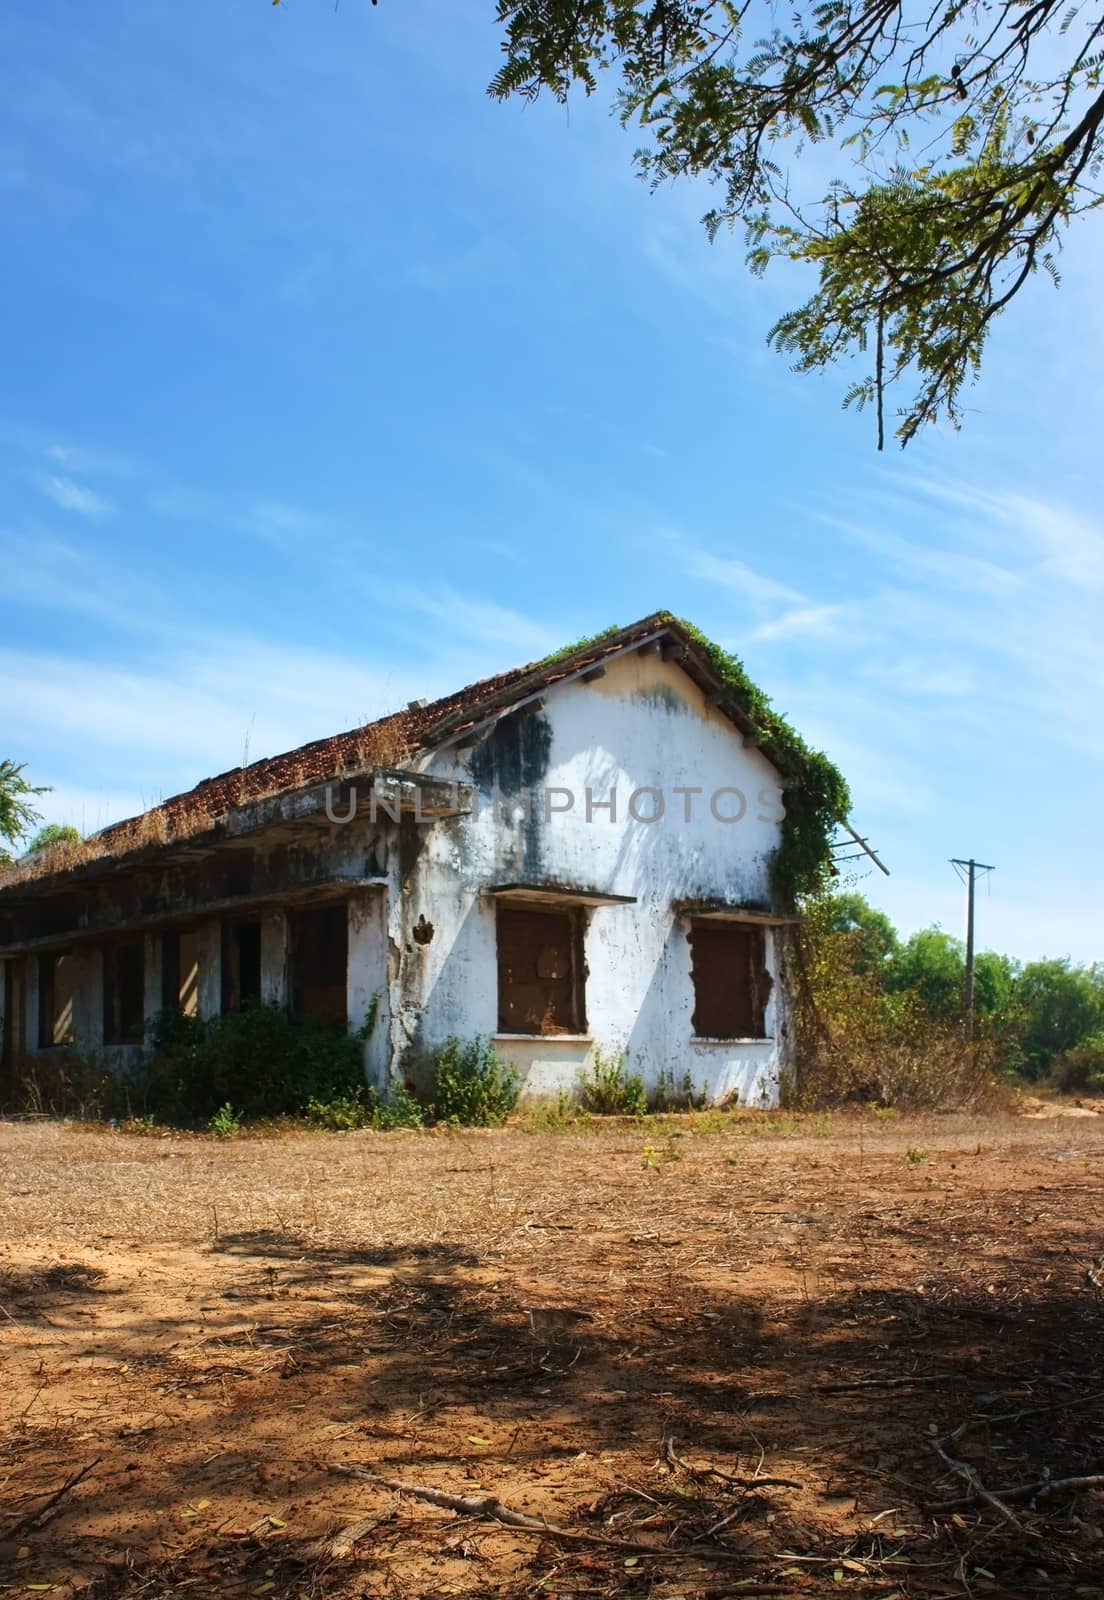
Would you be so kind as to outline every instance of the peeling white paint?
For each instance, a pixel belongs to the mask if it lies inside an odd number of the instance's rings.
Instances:
[[[778,809],[757,804],[760,791],[778,785],[776,771],[674,664],[637,654],[620,657],[594,684],[570,683],[546,691],[542,716],[549,731],[548,763],[540,787],[564,789],[576,797],[571,811],[545,819],[543,806],[531,806],[528,825],[502,784],[479,776],[488,757],[448,750],[429,763],[430,773],[471,782],[477,791],[478,811],[425,828],[417,870],[403,888],[393,877],[388,931],[402,952],[401,970],[390,985],[393,1060],[416,1067],[449,1035],[496,1034],[498,1013],[495,908],[483,891],[496,883],[542,879],[635,897],[636,904],[593,907],[588,913],[585,940],[587,1041],[500,1039],[498,1048],[521,1070],[527,1094],[554,1095],[592,1058],[593,1047],[625,1058],[626,1071],[640,1074],[650,1088],[691,1077],[696,1091],[718,1100],[737,1094],[743,1102],[776,1103],[785,1043],[775,936],[767,932],[768,964],[775,979],[764,1041],[695,1043],[690,1027],[693,999],[687,935],[672,907],[683,899],[718,899],[741,904],[769,903],[768,859],[779,842]],[[624,814],[629,794],[648,787],[671,797],[663,820],[647,825]],[[711,815],[707,797],[724,788],[739,788],[750,802],[743,820],[725,825]],[[586,821],[586,788],[597,800],[615,789],[622,804],[616,820],[595,809]],[[420,914],[434,923],[436,934],[428,948],[414,946],[411,931]],[[690,821],[679,788],[703,791],[690,798]],[[508,722],[505,718],[499,740],[509,750]],[[512,801],[518,816],[504,818]]]
[[[696,1040],[692,1034],[693,991],[687,929],[677,903],[696,900],[769,907],[768,863],[781,838],[777,772],[675,663],[641,652],[616,656],[589,685],[577,677],[543,690],[539,701],[499,718],[471,748],[447,747],[424,759],[419,773],[389,774],[387,792],[404,810],[397,822],[363,804],[352,822],[328,821],[324,787],[254,806],[230,827],[237,850],[253,849],[257,863],[271,866],[293,854],[306,888],[317,875],[331,900],[347,877],[348,957],[346,998],[349,1026],[357,1030],[374,1010],[377,1022],[365,1046],[366,1075],[382,1089],[406,1074],[425,1082],[432,1056],[448,1036],[498,1035],[496,884],[568,885],[629,901],[585,907],[586,1027],[581,1037],[496,1037],[501,1053],[516,1064],[532,1097],[570,1090],[597,1050],[618,1057],[650,1087],[692,1085],[696,1095],[768,1104],[777,1101],[780,1068],[787,1062],[787,1009],[777,930],[766,930],[767,959],[774,981],[762,1040]],[[101,1048],[103,1039],[103,958],[100,946],[74,926],[74,1030],[80,1048]],[[280,1007],[289,1003],[288,905],[260,905],[261,998]],[[185,923],[199,933],[198,1014],[213,1017],[222,1005],[222,922],[212,909],[196,905]],[[146,1017],[161,1006],[160,925],[144,932]],[[27,1040],[37,1039],[37,982],[34,957],[24,960]],[[720,814],[732,814],[736,789],[747,803],[741,820],[725,824],[710,808],[711,795],[727,794]],[[408,813],[427,791],[438,815],[418,820]],[[665,801],[662,820],[645,822],[659,794]],[[449,805],[449,790],[459,783],[464,800]]]

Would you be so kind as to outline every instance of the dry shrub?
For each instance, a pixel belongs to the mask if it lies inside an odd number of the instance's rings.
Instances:
[[[1004,1047],[999,1036],[980,1027],[973,1038],[968,1038],[962,1021],[934,1018],[916,992],[886,993],[880,972],[865,962],[860,933],[829,931],[814,906],[792,943],[790,964],[794,975],[797,1073],[795,1099],[802,1106],[825,1106],[854,1100],[911,1109],[990,1107],[1008,1102],[1009,1088],[998,1070]]]
[[[0,870],[0,889],[73,870],[98,860],[121,858],[138,851],[190,839],[213,828],[229,808],[312,787],[322,781],[302,758],[285,771],[279,784],[251,787],[247,769],[222,781],[221,809],[213,811],[200,803],[186,810],[178,803],[155,807],[139,816],[114,825],[89,839],[55,844]],[[410,749],[402,714],[364,728],[346,770],[361,772],[380,767],[397,769],[409,758]]]
[[[200,810],[171,818],[165,807],[159,807],[115,825],[103,833],[81,841],[63,842],[50,846],[0,872],[0,889],[70,871],[98,860],[119,858],[145,848],[161,846],[175,840],[189,838],[210,828],[217,819],[208,812]]]
[[[404,726],[404,719],[400,714],[366,726],[356,744],[356,770],[365,770],[377,767],[392,768],[401,767],[409,757],[410,749]]]
[[[1094,1096],[1104,1095],[1104,1034],[1095,1034],[1058,1056],[1051,1070],[1049,1081],[1050,1087],[1062,1094]]]
[[[33,1116],[75,1118],[79,1120],[98,1121],[116,1111],[120,1090],[120,1080],[105,1061],[94,1053],[83,1055],[73,1050],[44,1054],[29,1065],[19,1078],[20,1110]]]

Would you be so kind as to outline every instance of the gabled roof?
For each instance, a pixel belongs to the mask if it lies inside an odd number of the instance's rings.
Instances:
[[[559,683],[582,676],[621,653],[654,643],[704,690],[718,710],[786,776],[795,776],[805,747],[743,674],[733,675],[730,661],[693,628],[666,612],[656,612],[627,627],[612,629],[546,658],[476,682],[437,701],[413,704],[382,719],[209,778],[136,817],[111,825],[81,845],[56,847],[40,863],[19,863],[0,874],[0,893],[26,880],[58,876],[105,857],[115,860],[137,851],[189,838],[210,829],[236,808],[372,769],[400,767],[431,751],[463,740],[465,735]]]
[[[685,626],[668,614],[659,611],[625,628],[612,630],[555,655],[473,683],[436,701],[412,705],[382,719],[212,777],[151,809],[163,815],[169,826],[191,815],[218,816],[238,805],[380,765],[397,767],[418,754],[455,741],[479,723],[560,682],[577,676],[610,658],[647,641],[670,642],[680,647],[679,664],[707,693],[723,694],[724,684]],[[723,698],[716,703],[746,736],[757,732],[746,712],[733,699]],[[125,821],[103,829],[98,837],[105,840],[129,826]]]

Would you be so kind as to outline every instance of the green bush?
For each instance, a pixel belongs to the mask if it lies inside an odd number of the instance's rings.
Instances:
[[[328,1099],[313,1097],[308,1101],[305,1112],[306,1119],[312,1126],[330,1131],[347,1131],[374,1126],[379,1108],[375,1091],[365,1084],[352,1090],[337,1094]]]
[[[401,1082],[393,1086],[386,1099],[378,1103],[373,1113],[371,1127],[383,1131],[401,1128],[421,1128],[426,1120],[427,1109],[416,1096],[410,1093],[405,1085]]]
[[[701,1110],[709,1106],[709,1095],[707,1090],[697,1088],[691,1071],[686,1070],[677,1086],[672,1069],[663,1069],[655,1086],[647,1096],[647,1109],[656,1114]],[[635,1102],[636,1097],[635,1084],[643,1080],[631,1079],[627,1082],[635,1086],[628,1092]],[[637,1114],[634,1108],[632,1114]]]
[[[500,1057],[489,1039],[478,1036],[466,1042],[450,1035],[434,1056],[432,1101],[433,1113],[438,1120],[469,1126],[495,1127],[504,1123],[517,1102],[520,1086],[518,1073]]]
[[[579,1085],[580,1100],[585,1109],[602,1115],[620,1115],[643,1116],[648,1108],[644,1079],[638,1075],[625,1075],[623,1055],[606,1056],[599,1048],[595,1048],[589,1071],[582,1075]]]
[[[208,1125],[210,1131],[220,1138],[227,1138],[236,1136],[241,1130],[241,1117],[234,1109],[231,1103],[226,1102],[210,1117]]]
[[[1091,1036],[1058,1056],[1051,1070],[1050,1083],[1057,1092],[1071,1094],[1104,1095],[1104,1032]]]
[[[126,1072],[125,1086],[132,1111],[154,1115],[161,1121],[200,1125],[208,1122],[229,1102],[241,1120],[307,1114],[311,1103],[332,1104],[364,1093],[363,1030],[354,1034],[340,1026],[309,1018],[294,1021],[275,1006],[255,1006],[203,1020],[164,1010],[151,1021],[148,1046],[139,1062]]]
[[[306,1110],[306,1117],[312,1126],[329,1131],[349,1131],[362,1128],[384,1131],[400,1128],[417,1128],[423,1126],[426,1108],[401,1084],[393,1088],[388,1098],[382,1101],[373,1088],[365,1084],[348,1093],[337,1095],[328,1100],[311,1099]]]

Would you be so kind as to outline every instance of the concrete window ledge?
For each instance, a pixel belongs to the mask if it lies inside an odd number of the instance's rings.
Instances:
[[[496,1033],[491,1035],[492,1042],[527,1043],[545,1045],[567,1043],[593,1043],[593,1036],[581,1034],[538,1034]]]
[[[693,1047],[718,1048],[730,1048],[734,1046],[744,1047],[749,1045],[766,1046],[772,1046],[776,1043],[773,1038],[755,1037],[721,1038],[692,1036],[690,1042]]]

